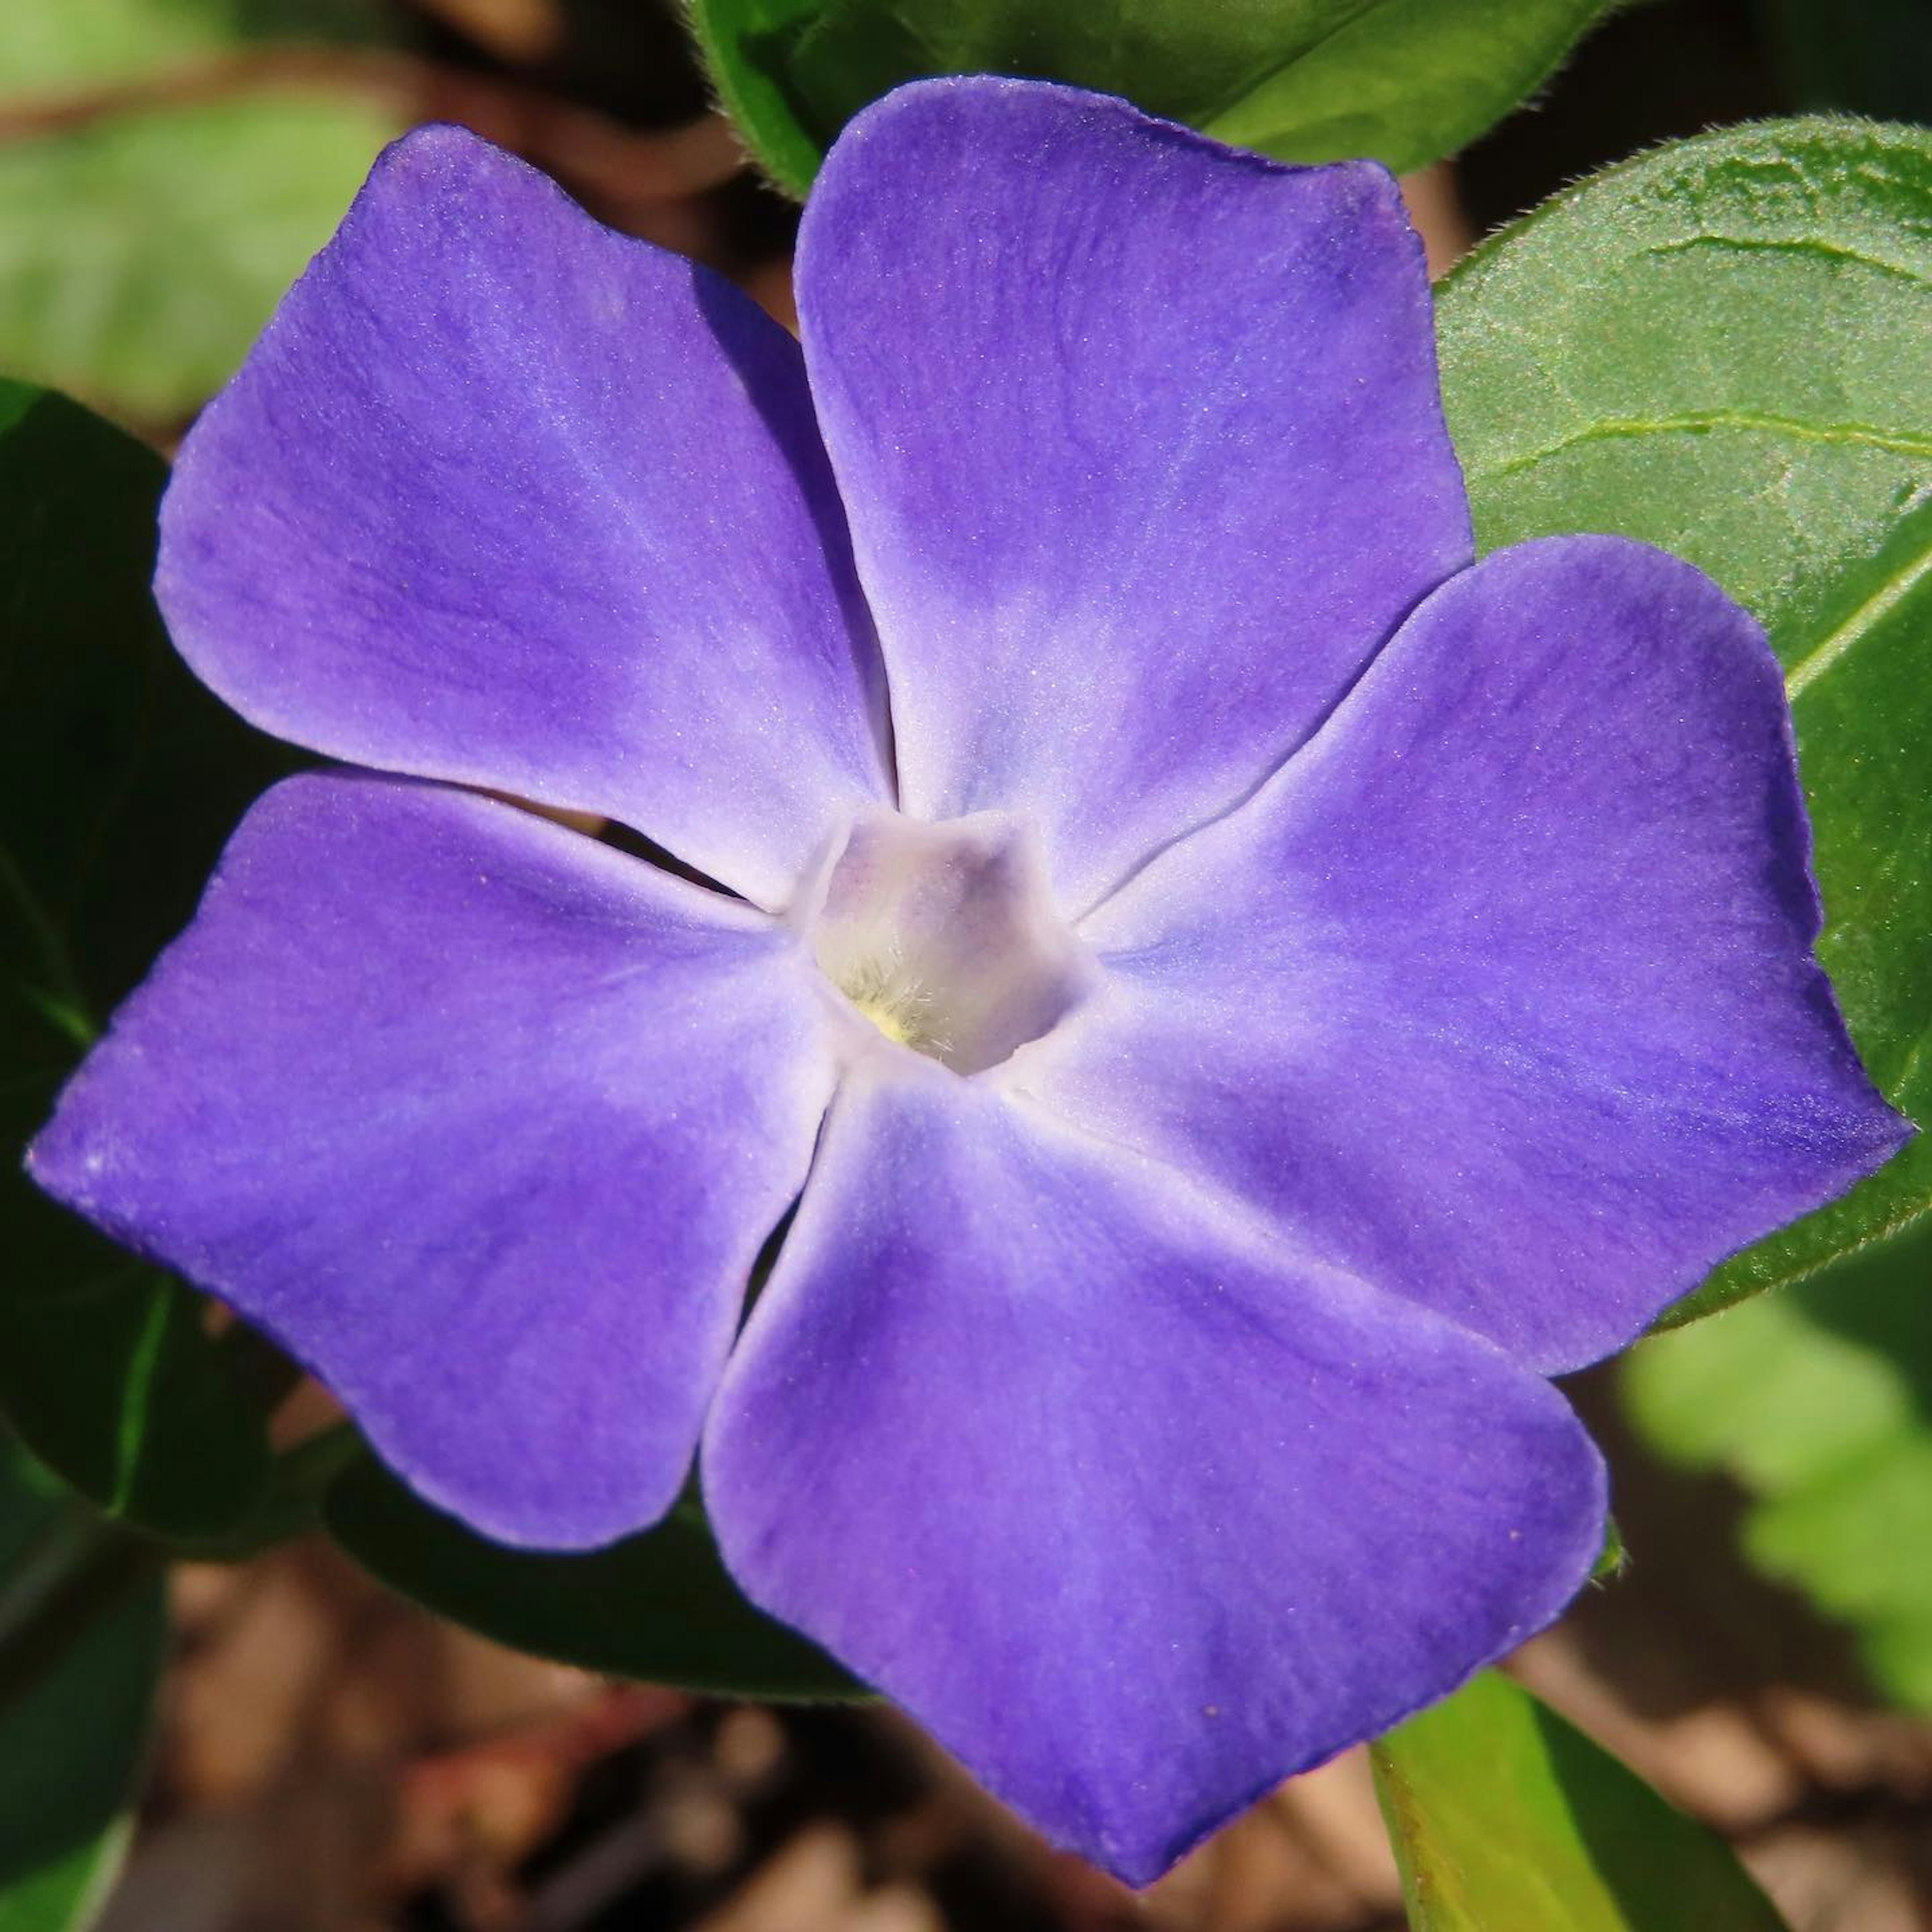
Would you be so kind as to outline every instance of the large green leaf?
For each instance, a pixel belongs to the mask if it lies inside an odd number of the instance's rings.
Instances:
[[[1631,1354],[1622,1371],[1626,1405],[1642,1436],[1662,1455],[1688,1466],[1724,1469],[1753,1497],[1744,1522],[1744,1553],[1765,1573],[1799,1588],[1854,1630],[1872,1678],[1895,1701],[1932,1713],[1932,1218],[1777,1295],[1765,1297],[1715,1322],[1648,1340]]]
[[[90,1574],[99,1587],[67,1594],[40,1606],[50,1632],[6,1629],[9,1639],[35,1644],[30,1671],[8,1670],[14,1644],[0,1647],[0,1932],[78,1932],[96,1916],[126,1845],[134,1791],[143,1757],[166,1630],[160,1580],[152,1568],[96,1567]],[[73,1504],[58,1494],[14,1445],[0,1438],[0,1598],[74,1537]]]
[[[1446,400],[1485,548],[1561,530],[1616,531],[1654,541],[1700,563],[1762,619],[1789,676],[1828,923],[1820,947],[1868,1070],[1906,1114],[1932,1122],[1932,132],[1814,118],[1730,130],[1662,150],[1589,180],[1503,232],[1449,280],[1438,308]],[[1681,1321],[1805,1274],[1909,1221],[1932,1204],[1932,1135],[1924,1136],[1852,1196],[1734,1259],[1674,1314]]]
[[[1115,0],[1109,5],[1048,6],[1034,0],[692,0],[692,21],[721,95],[772,178],[802,195],[836,132],[859,108],[902,82],[923,76],[991,71],[1059,80],[1125,95],[1149,110],[1200,127],[1218,137],[1291,160],[1320,160],[1367,154],[1406,170],[1450,153],[1483,131],[1540,85],[1607,0]]]
[[[1508,1678],[1492,1671],[1379,1741],[1372,1753],[1377,1785],[1398,1858],[1412,1932],[1655,1932],[1678,1927],[1706,1932],[1782,1932],[1783,1922],[1723,1841],[1676,1810],[1633,1772]]]
[[[20,0],[0,8],[0,370],[74,392],[136,419],[166,420],[188,413],[231,374],[280,295],[331,232],[382,142],[400,129],[392,107],[339,84],[251,78],[238,66],[218,86],[214,63],[264,40],[332,38],[370,26],[376,16],[365,0]]]
[[[253,1506],[268,1478],[267,1447],[257,1410],[202,1332],[194,1298],[44,1201],[20,1172],[20,1153],[104,1016],[188,918],[220,844],[250,798],[286,764],[287,752],[238,722],[190,676],[166,640],[148,588],[164,466],[152,453],[64,398],[0,382],[0,1402],[34,1450],[100,1505],[161,1533],[196,1537],[230,1529]]]
[[[726,1573],[695,1497],[688,1498],[656,1528],[586,1555],[537,1554],[488,1543],[419,1500],[372,1460],[364,1459],[335,1481],[324,1511],[328,1530],[358,1561],[390,1586],[433,1610],[512,1647],[597,1671],[722,1695],[805,1700],[846,1699],[868,1694],[813,1644],[749,1605]]]

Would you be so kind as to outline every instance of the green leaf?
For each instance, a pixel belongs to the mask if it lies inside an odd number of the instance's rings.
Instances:
[[[420,1499],[367,1457],[336,1480],[325,1503],[327,1529],[349,1552],[384,1582],[432,1610],[511,1647],[593,1670],[724,1696],[805,1700],[851,1699],[870,1694],[812,1643],[748,1604],[725,1571],[695,1496],[689,1496],[653,1530],[586,1555],[538,1554],[488,1543]]]
[[[1600,1583],[1613,1580],[1625,1570],[1629,1561],[1628,1552],[1619,1527],[1613,1516],[1606,1516],[1603,1544],[1592,1570],[1590,1581]]]
[[[1666,148],[1592,178],[1503,232],[1450,278],[1438,304],[1445,398],[1485,549],[1556,531],[1613,531],[1654,541],[1702,565],[1762,620],[1789,676],[1828,922],[1820,949],[1867,1067],[1906,1114],[1932,1118],[1932,132],[1815,118],[1736,129]],[[1924,1136],[1850,1196],[1731,1261],[1666,1319],[1681,1322],[1809,1272],[1922,1214],[1932,1203],[1932,1135]]]
[[[1853,1630],[1871,1677],[1894,1701],[1932,1713],[1932,1219],[1775,1296],[1766,1297],[1712,1323],[1646,1341],[1624,1363],[1621,1378],[1626,1407],[1643,1439],[1665,1458],[1688,1467],[1724,1470],[1754,1498],[1745,1517],[1744,1552],[1766,1574],[1798,1588]]]
[[[1125,95],[1145,109],[1282,158],[1315,161],[1370,154],[1400,170],[1417,167],[1466,144],[1539,86],[1588,24],[1606,9],[1606,0],[1231,0],[1207,8],[1192,0],[1118,0],[1108,6],[1042,6],[1036,0],[692,0],[692,20],[720,95],[773,179],[802,195],[833,136],[856,110],[902,82],[925,76],[992,71],[1058,80]]]
[[[354,0],[90,0],[86,5],[0,7],[0,370],[71,392],[133,418],[164,422],[188,415],[231,374],[282,293],[328,236],[383,142],[400,129],[395,110],[362,89],[251,73],[238,57],[261,40],[334,38],[370,23],[372,10]]]
[[[1632,1772],[1508,1678],[1490,1671],[1379,1741],[1372,1750],[1377,1786],[1400,1868],[1412,1932],[1652,1932],[1666,1927],[1696,1928],[1699,1932],[1782,1932],[1783,1922],[1722,1840],[1675,1809]]]
[[[143,1761],[166,1634],[160,1577],[151,1564],[95,1572],[110,1587],[67,1596],[46,1606],[57,1628],[37,1646],[30,1672],[8,1670],[16,1644],[0,1646],[0,1932],[76,1932],[94,1920],[117,1871],[129,1833],[133,1796]],[[14,1445],[0,1437],[0,1570],[10,1592],[47,1551],[73,1538],[72,1504],[58,1496]]]
[[[1420,167],[1467,146],[1540,87],[1585,30],[1608,8],[1603,0],[1380,0],[1380,4],[1332,4],[1318,10],[1334,23],[1204,122],[1204,131],[1220,140],[1293,161],[1319,162],[1356,155],[1373,156],[1400,172]]]
[[[38,95],[86,86],[136,81],[157,71],[223,56],[242,46],[280,41],[316,43],[376,38],[383,32],[382,0],[87,0],[85,5],[46,4],[28,0],[0,12],[0,71],[10,89]]]
[[[106,1013],[188,917],[219,847],[249,800],[288,764],[288,752],[243,725],[191,678],[166,641],[148,590],[164,465],[148,451],[64,399],[0,381],[0,1404],[34,1451],[101,1507],[164,1534],[199,1537],[231,1528],[254,1505],[268,1478],[267,1445],[260,1414],[202,1330],[197,1299],[45,1201],[20,1171],[20,1153]]]

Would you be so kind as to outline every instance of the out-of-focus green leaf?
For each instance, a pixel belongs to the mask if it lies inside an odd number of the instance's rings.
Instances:
[[[1416,167],[1464,146],[1537,88],[1592,20],[1606,10],[1606,0],[1120,0],[1104,7],[1041,5],[1038,0],[692,0],[692,19],[719,93],[773,179],[802,195],[833,136],[856,110],[900,82],[925,76],[992,71],[1056,80],[1124,95],[1150,111],[1195,125],[1222,140],[1298,161],[1371,154],[1400,170]]]
[[[29,1670],[10,1670],[10,1649],[0,1646],[0,1932],[80,1932],[96,1916],[122,1860],[166,1634],[159,1574],[149,1569],[117,1574],[110,1588],[55,1606],[57,1627],[38,1644]],[[48,1484],[14,1444],[0,1435],[0,1576],[12,1585],[69,1531],[73,1506]]]
[[[400,129],[393,110],[324,76],[300,85],[218,64],[263,43],[334,40],[374,31],[380,16],[365,0],[91,0],[71,5],[27,0],[0,8],[0,371],[69,391],[136,419],[165,421],[188,414],[231,374],[280,296],[331,232],[382,143]]]
[[[135,80],[251,45],[277,43],[309,44],[377,39],[386,32],[382,0],[14,0],[0,13],[0,81],[8,94],[22,94]]]
[[[1760,10],[1769,24],[1792,105],[1810,109],[1834,109],[1899,119],[1932,121],[1932,9],[1922,0],[1760,0]]]
[[[64,398],[0,382],[0,1405],[35,1452],[101,1507],[161,1534],[194,1538],[229,1531],[251,1509],[268,1479],[268,1449],[259,1413],[202,1329],[196,1299],[44,1199],[20,1172],[20,1153],[106,1013],[188,917],[220,844],[248,801],[287,764],[290,754],[238,721],[190,677],[165,639],[148,589],[164,466],[151,452]]]
[[[1490,1671],[1378,1742],[1372,1751],[1378,1789],[1400,1864],[1412,1932],[1656,1932],[1679,1927],[1701,1932],[1784,1932],[1784,1922],[1722,1840],[1675,1809],[1632,1772],[1508,1678]]]
[[[726,1573],[699,1505],[688,1498],[658,1527],[602,1550],[584,1555],[543,1555],[490,1544],[422,1502],[372,1460],[365,1459],[338,1480],[327,1497],[324,1520],[334,1539],[379,1578],[430,1609],[514,1648],[600,1672],[721,1695],[801,1700],[847,1699],[869,1694],[812,1643],[750,1605]]]
[[[1485,548],[1562,530],[1613,531],[1654,541],[1700,563],[1762,620],[1788,674],[1828,922],[1820,949],[1868,1069],[1905,1113],[1932,1123],[1932,132],[1816,118],[1731,130],[1659,151],[1586,182],[1502,234],[1449,279],[1439,306],[1445,397]],[[1668,1318],[1682,1322],[1805,1274],[1921,1215],[1932,1202],[1932,1134],[1924,1136],[1850,1196],[1733,1259]]]
[[[1890,1241],[1868,1249],[1778,1295],[1764,1297],[1714,1322],[1645,1342],[1622,1366],[1625,1404],[1642,1436],[1663,1456],[1690,1467],[1723,1468],[1754,1497],[1745,1521],[1744,1552],[1764,1572],[1804,1590],[1820,1607],[1852,1627],[1874,1682],[1898,1702],[1932,1712],[1932,1220],[1924,1220]]]

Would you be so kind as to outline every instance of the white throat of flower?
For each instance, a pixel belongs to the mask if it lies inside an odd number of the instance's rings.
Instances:
[[[892,812],[859,819],[801,897],[796,916],[815,958],[850,1016],[868,1025],[870,1040],[917,1053],[966,1076],[987,1070],[1049,1030],[1092,987],[1096,972],[1089,953],[1053,908],[1033,838],[1024,825],[994,814],[928,825]]]

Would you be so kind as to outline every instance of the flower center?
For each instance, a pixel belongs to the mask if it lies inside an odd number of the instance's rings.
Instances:
[[[886,813],[858,820],[826,872],[806,925],[816,961],[848,1003],[886,1039],[968,1075],[993,1066],[1050,1029],[1089,988],[1096,971],[1088,953],[1053,908],[1031,838],[1022,825],[991,813],[934,825]]]

